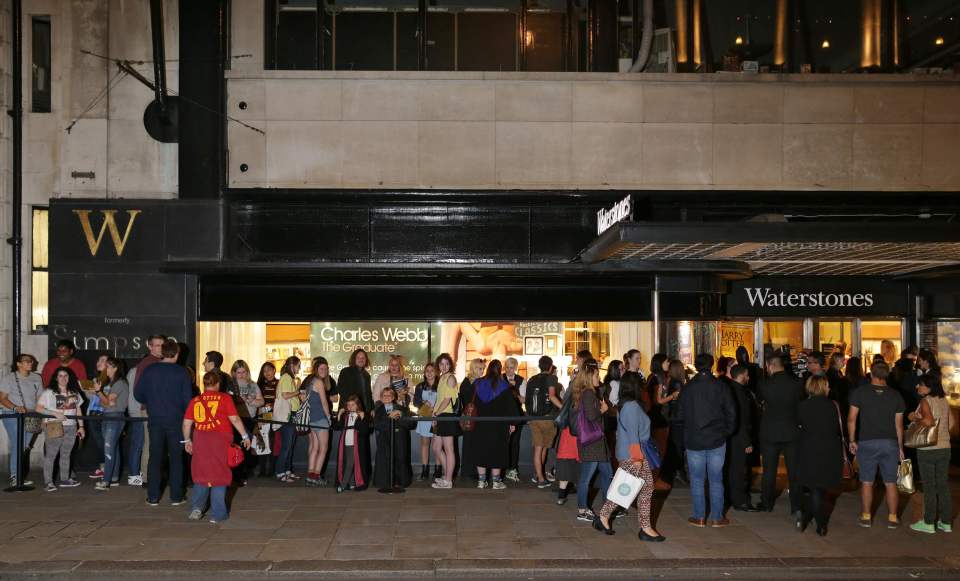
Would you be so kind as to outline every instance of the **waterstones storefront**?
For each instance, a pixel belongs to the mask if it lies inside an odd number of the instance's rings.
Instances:
[[[363,346],[373,353],[374,374],[384,368],[391,353],[403,355],[415,377],[425,361],[443,351],[455,354],[461,374],[467,359],[516,357],[524,376],[542,354],[552,355],[565,376],[578,349],[589,349],[605,363],[636,347],[647,357],[659,349],[690,364],[698,352],[731,356],[742,345],[759,361],[768,350],[840,352],[869,361],[876,353],[892,361],[905,345],[916,344],[937,350],[954,403],[960,403],[960,283],[945,269],[960,263],[960,237],[951,223],[893,230],[858,223],[677,221],[652,198],[628,203],[613,192],[327,192],[317,195],[248,191],[212,201],[53,200],[50,207],[49,348],[60,338],[73,339],[86,359],[103,350],[133,360],[145,353],[143,337],[158,332],[175,337],[193,349],[188,361],[195,364],[207,350],[221,350],[229,361],[244,358],[253,367],[290,356],[327,356],[336,372],[354,346]],[[641,212],[657,220],[632,222]],[[598,209],[606,229],[598,234]]]

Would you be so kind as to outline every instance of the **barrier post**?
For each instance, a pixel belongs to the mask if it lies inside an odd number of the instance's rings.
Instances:
[[[396,429],[396,420],[390,417],[390,448],[388,452],[388,456],[389,468],[388,472],[389,476],[389,482],[387,486],[378,489],[378,493],[389,494],[400,494],[406,492],[402,487],[396,486],[394,478],[395,474],[395,463],[394,452],[395,448],[394,441]]]
[[[24,470],[23,461],[24,463],[24,452],[25,416],[21,413],[17,413],[17,421],[16,448],[13,453],[19,454],[15,463],[16,467],[15,483],[14,485],[4,489],[4,492],[21,492],[34,490],[33,486],[25,485],[23,476]]]

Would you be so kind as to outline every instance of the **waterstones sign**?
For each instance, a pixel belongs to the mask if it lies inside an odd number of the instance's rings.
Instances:
[[[782,278],[778,279],[756,279],[733,282],[727,298],[727,314],[733,316],[778,316],[801,317],[825,315],[840,316],[904,316],[908,315],[907,289],[904,283],[867,280],[825,278],[821,280],[811,279]]]
[[[871,307],[874,303],[873,293],[832,293],[816,292],[806,293],[786,292],[782,291],[778,292],[770,287],[758,288],[745,287],[744,290],[751,307],[785,307],[789,308],[804,307],[858,307]]]
[[[597,235],[599,236],[619,222],[626,219],[633,220],[633,209],[632,196],[628,195],[610,208],[597,211]]]

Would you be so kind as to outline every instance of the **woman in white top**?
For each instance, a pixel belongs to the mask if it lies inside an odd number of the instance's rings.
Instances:
[[[38,400],[36,412],[50,416],[44,420],[46,437],[44,447],[43,473],[47,492],[55,492],[58,488],[53,479],[54,464],[59,456],[60,478],[59,487],[77,487],[80,483],[70,477],[71,456],[78,436],[81,440],[86,436],[83,421],[68,418],[79,415],[82,404],[81,389],[78,380],[70,368],[61,368],[56,371],[49,384]],[[62,426],[62,433],[57,436],[50,437],[61,431],[55,424]]]

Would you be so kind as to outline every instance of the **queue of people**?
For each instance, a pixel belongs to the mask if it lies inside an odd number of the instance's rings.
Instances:
[[[590,352],[578,352],[572,382],[564,389],[550,357],[540,357],[537,373],[524,380],[515,359],[467,362],[467,376],[458,383],[453,358],[445,353],[425,365],[423,381],[413,387],[400,357],[392,357],[385,372],[372,378],[368,353],[358,348],[335,380],[325,357],[313,358],[310,375],[300,381],[301,360],[290,356],[278,370],[269,362],[262,364],[255,382],[247,362],[237,361],[224,373],[221,353],[206,353],[201,392],[194,387],[193,374],[179,363],[182,346],[159,335],[148,338],[149,355],[127,373],[122,362],[104,353],[89,380],[69,341],[58,344],[57,355],[36,374],[37,360],[27,353],[18,357],[13,372],[0,380],[0,406],[11,446],[10,479],[25,475],[24,455],[35,433],[44,432],[43,485],[48,492],[81,485],[71,464],[76,442],[92,434],[104,461],[93,474],[98,492],[119,484],[124,460],[130,485],[147,485],[147,504],[158,506],[166,483],[171,505],[186,503],[185,481],[192,480],[190,519],[226,520],[226,490],[231,484],[242,485],[258,472],[286,485],[302,480],[294,471],[293,454],[298,437],[308,438],[307,487],[334,485],[337,493],[409,486],[415,479],[444,490],[472,475],[479,489],[502,490],[519,479],[520,432],[526,425],[531,434],[532,486],[556,490],[556,504],[565,504],[571,492],[576,492],[577,518],[606,534],[614,534],[614,520],[628,512],[621,499],[606,497],[616,475],[640,483],[628,502],[637,510],[641,541],[664,542],[654,525],[653,492],[687,481],[691,489],[690,526],[720,528],[730,525],[726,510],[772,512],[778,497],[777,474],[782,456],[787,470],[789,510],[800,532],[815,522],[817,535],[827,535],[826,497],[850,474],[854,457],[860,469],[861,526],[872,526],[874,481],[883,480],[889,528],[899,527],[897,473],[905,453],[903,433],[909,421],[934,429],[934,444],[915,451],[924,486],[924,517],[909,528],[921,533],[950,532],[952,509],[947,481],[952,423],[934,353],[907,348],[892,369],[884,360],[874,360],[866,376],[855,359],[808,353],[804,378],[792,373],[784,354],[768,352],[763,369],[750,362],[746,349],[740,348],[735,359],[698,354],[691,375],[682,362],[655,353],[646,379],[640,370],[640,353],[634,349],[608,364],[605,378]],[[30,410],[47,416],[28,426],[23,450],[16,450],[17,415]],[[762,467],[760,503],[752,503],[752,470],[758,456]],[[419,474],[412,471],[411,432],[419,434]]]

